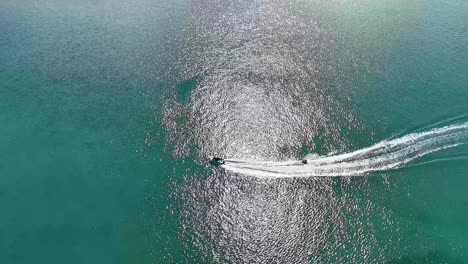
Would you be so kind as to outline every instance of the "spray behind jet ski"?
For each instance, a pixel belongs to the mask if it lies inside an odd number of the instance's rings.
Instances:
[[[214,166],[219,166],[224,165],[226,164],[226,160],[224,158],[214,157],[216,156],[211,156],[210,159],[210,164]],[[303,159],[302,161],[301,159],[301,163],[305,165],[305,164],[309,163],[307,161],[307,159]],[[235,162],[237,161],[232,161]]]

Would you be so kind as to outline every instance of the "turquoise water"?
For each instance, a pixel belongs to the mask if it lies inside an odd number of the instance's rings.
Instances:
[[[447,140],[440,140],[429,147],[444,147],[455,142],[463,145],[438,151],[388,170],[384,169],[353,177],[259,177],[211,167],[206,160],[210,154],[243,160],[277,162],[358,151],[382,141],[468,122],[468,66],[468,1],[289,1],[235,1],[227,4],[214,1],[140,1],[131,4],[109,1],[4,0],[0,2],[0,209],[0,263],[277,263],[370,263],[468,263],[468,199],[466,195],[468,164],[467,129]],[[363,158],[364,169],[372,165],[369,159]]]

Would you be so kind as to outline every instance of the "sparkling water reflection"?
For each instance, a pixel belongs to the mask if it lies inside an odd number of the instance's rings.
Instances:
[[[421,1],[413,1],[407,5],[408,14],[392,17],[368,16],[347,25],[347,18],[338,17],[340,9],[350,16],[359,11],[366,14],[376,10],[385,10],[385,14],[398,11],[400,2],[340,1],[223,1],[192,1],[185,40],[178,44],[183,58],[178,63],[183,81],[178,87],[178,95],[166,101],[164,121],[176,157],[194,157],[202,165],[210,155],[253,161],[282,161],[301,158],[306,154],[323,152],[330,153],[349,151],[354,139],[364,128],[348,102],[358,93],[364,93],[351,84],[354,75],[365,76],[377,72],[372,56],[386,52],[421,16]],[[269,263],[346,262],[357,263],[390,261],[392,256],[401,256],[400,250],[411,251],[400,247],[400,229],[417,230],[416,223],[408,222],[403,225],[395,219],[395,212],[379,200],[383,192],[392,198],[392,192],[403,186],[388,180],[387,175],[383,174],[376,178],[324,178],[286,179],[256,178],[207,166],[208,173],[187,173],[176,191],[184,205],[181,214],[181,237],[188,247],[195,245],[207,261],[221,263]],[[328,15],[333,13],[338,22],[334,24]],[[371,138],[373,133],[366,131],[365,136]],[[351,34],[344,33],[346,29],[352,30]],[[383,24],[373,23],[381,19]]]
[[[315,137],[326,134],[330,150],[346,149],[346,143],[340,135],[342,127],[358,127],[351,112],[330,95],[332,81],[337,75],[332,58],[336,43],[335,36],[313,14],[301,12],[300,6],[282,1],[236,1],[230,2],[208,1],[192,2],[190,24],[187,30],[187,38],[182,49],[185,53],[183,65],[185,79],[196,79],[197,83],[192,92],[188,104],[180,100],[167,103],[165,119],[171,141],[176,143],[175,156],[189,155],[195,145],[199,159],[203,161],[208,155],[259,160],[282,160],[302,157],[305,147],[313,150]],[[184,228],[184,241],[194,241],[207,258],[216,262],[255,263],[287,262],[292,263],[305,263],[326,248],[338,247],[346,241],[347,234],[342,209],[351,210],[353,201],[336,197],[333,179],[319,180],[264,180],[238,175],[221,170],[214,170],[209,177],[189,175],[180,192],[186,208],[181,218]],[[359,249],[355,256],[366,255]],[[363,236],[360,240],[368,240],[371,236]]]

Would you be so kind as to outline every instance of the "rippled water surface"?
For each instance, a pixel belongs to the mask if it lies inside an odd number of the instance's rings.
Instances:
[[[326,263],[463,263],[468,261],[468,178],[468,63],[468,2],[421,0],[243,1],[139,1],[131,3],[112,1],[3,0],[0,4],[0,206],[0,262],[7,263]],[[212,155],[228,158],[223,166],[211,166],[207,159]]]

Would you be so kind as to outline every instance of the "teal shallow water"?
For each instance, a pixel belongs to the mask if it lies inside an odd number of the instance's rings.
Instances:
[[[304,179],[259,179],[250,176],[234,175],[207,166],[203,155],[208,152],[253,157],[269,156],[274,160],[314,153],[323,155],[361,149],[384,139],[467,121],[468,105],[468,48],[466,27],[468,10],[466,1],[451,0],[447,3],[432,1],[393,2],[385,1],[357,1],[353,6],[336,0],[326,4],[319,2],[315,11],[303,1],[289,8],[284,1],[250,4],[241,0],[227,7],[213,3],[181,2],[169,3],[142,1],[131,5],[108,1],[67,3],[44,1],[3,1],[0,5],[0,184],[0,263],[123,263],[316,262],[464,263],[468,261],[468,198],[466,194],[468,165],[466,145],[427,156],[403,168],[354,178]],[[222,115],[225,110],[210,102],[213,94],[239,116]],[[201,135],[214,131],[222,134],[223,142],[213,142]],[[264,119],[252,119],[236,101],[248,102],[248,109]],[[224,123],[208,119],[204,113],[219,112]],[[277,53],[290,40],[288,55]],[[262,140],[252,135],[266,131]],[[281,109],[278,115],[266,110]],[[306,61],[314,61],[317,66],[311,67]],[[279,79],[284,86],[274,86]],[[295,96],[297,90],[306,96]]]

